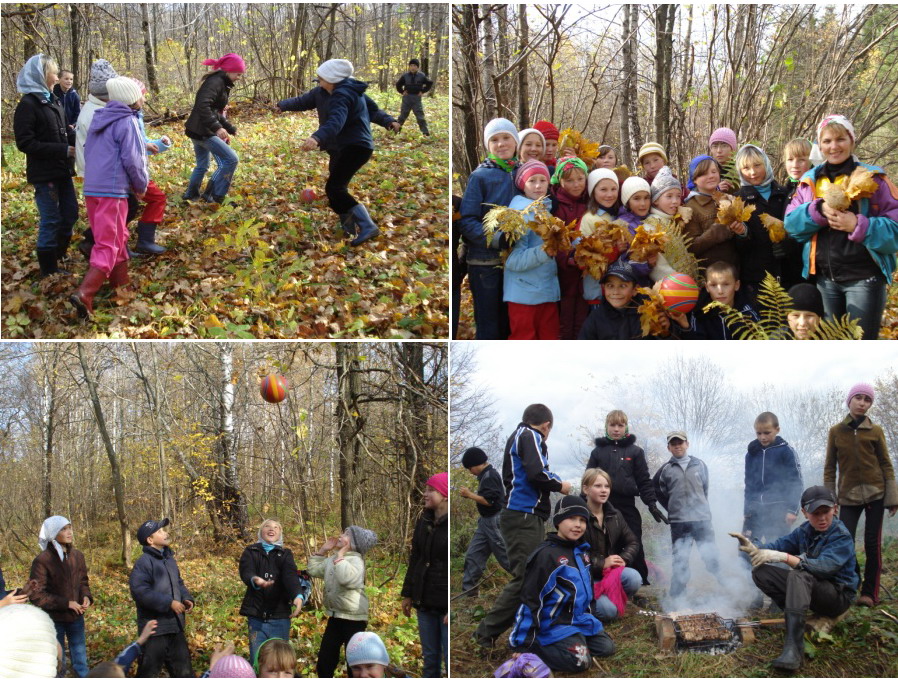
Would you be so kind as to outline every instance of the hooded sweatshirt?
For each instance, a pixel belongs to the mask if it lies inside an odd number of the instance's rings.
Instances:
[[[95,112],[85,144],[85,156],[91,158],[85,169],[84,196],[127,198],[130,192],[145,193],[149,179],[145,145],[140,129],[137,111],[119,101],[110,101],[105,107]]]

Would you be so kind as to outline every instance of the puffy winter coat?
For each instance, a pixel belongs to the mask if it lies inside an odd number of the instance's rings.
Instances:
[[[332,93],[319,86],[300,96],[278,102],[278,106],[281,110],[302,111],[317,109],[319,124],[319,128],[310,135],[318,141],[320,149],[328,151],[337,151],[347,146],[359,146],[373,150],[374,146],[370,126],[373,122],[387,129],[395,119],[379,108],[375,102],[365,94],[368,84],[351,78],[346,78],[336,85]]]
[[[270,552],[266,552],[259,542],[245,547],[239,563],[240,578],[247,586],[239,613],[244,616],[258,618],[263,620],[289,618],[292,612],[292,604],[297,596],[303,594],[294,558],[291,550],[277,545]],[[273,585],[260,588],[253,584],[252,580],[255,576],[274,581]]]
[[[542,434],[532,427],[522,422],[507,440],[503,460],[503,480],[507,493],[507,509],[534,514],[545,521],[549,516],[551,491],[561,491],[562,483],[560,477],[549,470],[547,446]]]
[[[46,611],[54,622],[63,623],[71,623],[80,618],[79,614],[69,608],[69,601],[75,601],[80,604],[86,596],[93,603],[93,597],[90,590],[88,572],[84,556],[79,550],[72,548],[68,549],[64,563],[51,541],[45,549],[33,560],[29,579],[36,581],[36,585],[32,590],[30,597],[31,602]]]
[[[789,512],[798,515],[800,506],[800,498],[803,491],[803,481],[799,462],[793,449],[778,435],[770,446],[764,448],[757,439],[749,443],[745,458],[744,491],[744,517],[752,516],[761,506],[782,505],[783,513]]]
[[[467,263],[475,265],[502,265],[499,248],[493,243],[486,243],[483,231],[483,218],[494,205],[509,206],[515,194],[515,190],[512,173],[502,169],[488,158],[471,173],[463,195],[460,210],[461,218],[460,222],[463,238],[467,246]]]
[[[856,427],[851,426],[853,419],[850,415],[829,430],[824,468],[824,485],[836,493],[836,472],[838,467],[838,487],[837,496],[840,505],[862,505],[883,498],[885,507],[898,506],[898,489],[883,430],[867,417]]]
[[[612,481],[609,501],[632,504],[638,494],[646,505],[656,502],[656,498],[648,468],[644,450],[636,444],[636,437],[631,433],[618,440],[613,440],[605,436],[595,439],[595,447],[592,451],[586,469],[598,467],[608,473]]]
[[[353,620],[367,620],[369,605],[365,590],[365,561],[359,552],[349,551],[338,562],[335,554],[329,557],[311,555],[307,570],[311,576],[323,578],[325,583],[324,606],[329,616],[339,618]]]
[[[593,581],[600,581],[603,576],[603,565],[606,558],[612,555],[619,555],[629,567],[641,547],[639,540],[629,527],[623,517],[613,506],[609,501],[603,506],[604,524],[600,527],[594,515],[590,517],[584,537],[590,546],[590,565]]]
[[[685,205],[692,209],[692,218],[684,224],[684,234],[693,239],[688,248],[700,261],[703,266],[707,266],[717,261],[725,261],[738,268],[740,259],[735,240],[746,236],[737,236],[726,226],[716,222],[717,204],[711,196],[692,192]]]
[[[171,608],[171,603],[176,600],[182,602],[193,601],[193,597],[183,582],[172,550],[166,547],[161,550],[144,545],[142,555],[135,563],[129,578],[130,593],[137,606],[137,625],[139,632],[147,622],[154,619],[158,622],[156,635],[182,632],[185,625],[185,614],[176,614]]]
[[[505,262],[503,288],[504,301],[528,305],[535,305],[550,302],[557,302],[560,298],[560,293],[556,260],[545,253],[542,238],[532,230],[528,230],[526,234],[517,241]],[[533,202],[521,194],[513,198],[509,207],[516,210],[522,210]],[[548,208],[549,200],[546,196],[543,201]],[[532,222],[533,216],[529,213],[526,218]]]
[[[235,83],[221,70],[214,72],[205,78],[196,95],[192,111],[185,124],[185,135],[192,139],[203,140],[215,135],[218,130],[223,128],[230,134],[236,134],[236,129],[223,114],[224,109],[228,103],[230,91]]]
[[[658,470],[653,478],[657,499],[668,512],[668,517],[671,522],[685,522],[710,521],[712,517],[708,500],[709,474],[705,463],[691,455],[685,471],[673,457]]]
[[[448,513],[437,519],[433,510],[425,510],[415,527],[409,564],[402,590],[402,596],[411,598],[414,606],[443,614],[448,611],[449,546],[448,533]]]
[[[26,178],[29,183],[53,181],[73,174],[71,161],[68,155],[68,149],[75,144],[75,132],[68,131],[64,112],[57,97],[51,97],[50,101],[36,94],[24,94],[19,102],[14,113],[13,128],[17,149],[26,155]]]
[[[643,338],[638,307],[646,299],[645,295],[636,294],[628,305],[622,309],[618,309],[610,305],[604,300],[592,308],[582,328],[578,338],[582,340],[597,339],[629,339],[662,339],[661,337],[653,335]]]
[[[590,544],[584,541],[574,542],[562,539],[557,533],[550,533],[528,558],[521,593],[521,601],[508,642],[513,648],[530,647],[536,640],[541,645],[553,644],[576,634],[592,636],[603,631],[603,625],[591,612],[593,596],[593,583],[590,570]]]
[[[86,163],[83,190],[85,196],[127,198],[130,193],[139,194],[145,192],[149,181],[145,142],[141,132],[138,118],[139,112],[119,101],[110,101],[106,106],[94,113],[85,144]]]

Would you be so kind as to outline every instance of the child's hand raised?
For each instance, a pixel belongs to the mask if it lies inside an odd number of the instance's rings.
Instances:
[[[334,549],[337,545],[339,537],[332,537],[327,539],[320,549],[319,551],[329,552]]]
[[[155,633],[158,623],[156,620],[151,620],[146,623],[139,636],[136,642],[142,646],[143,646],[151,636]]]

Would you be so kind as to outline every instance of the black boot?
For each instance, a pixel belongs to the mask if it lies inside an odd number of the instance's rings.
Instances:
[[[354,217],[350,212],[338,214],[342,230],[346,236],[355,236],[357,232],[357,226]]]
[[[57,237],[57,261],[59,262],[68,260],[68,251],[72,236],[70,235],[64,237],[62,236]]]
[[[784,670],[794,671],[800,668],[803,663],[804,653],[805,611],[801,610],[786,609],[785,616],[786,634],[784,648],[780,656],[772,662],[773,667]]]
[[[42,278],[58,272],[59,270],[57,263],[57,252],[56,248],[42,248],[37,250],[37,257],[40,268],[40,274]]]
[[[78,248],[85,258],[85,259],[89,261],[91,252],[95,241],[93,235],[91,228],[87,228],[83,233],[82,240],[78,243]]]
[[[164,253],[167,249],[155,243],[155,235],[158,224],[142,222],[138,222],[137,229],[138,240],[136,247],[136,252],[141,254],[156,255]]]

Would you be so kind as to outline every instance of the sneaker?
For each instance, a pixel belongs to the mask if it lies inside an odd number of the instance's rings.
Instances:
[[[875,606],[875,603],[871,597],[867,595],[860,595],[856,601],[856,605],[860,606],[869,607],[871,608]]]

